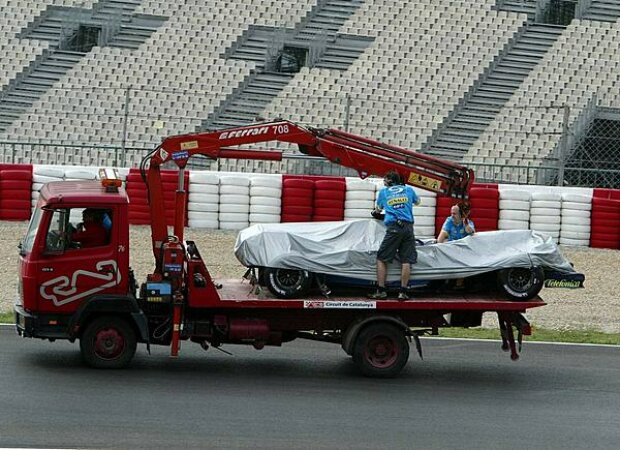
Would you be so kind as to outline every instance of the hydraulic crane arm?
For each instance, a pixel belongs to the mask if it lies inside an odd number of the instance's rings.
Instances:
[[[142,160],[141,171],[147,185],[151,212],[151,224],[154,256],[158,262],[159,249],[168,236],[165,214],[160,168],[162,164],[173,161],[180,169],[176,203],[174,235],[183,241],[186,192],[184,184],[184,172],[188,159],[196,154],[215,160],[221,158],[272,160],[281,160],[283,153],[276,151],[239,149],[234,146],[276,141],[297,144],[301,152],[307,155],[326,158],[334,163],[356,170],[362,179],[371,175],[382,176],[392,170],[398,172],[407,183],[421,188],[457,198],[465,198],[474,180],[473,171],[463,166],[409,150],[334,129],[327,130],[303,127],[290,121],[280,120],[222,130],[168,137]],[[156,272],[160,269],[157,261]]]

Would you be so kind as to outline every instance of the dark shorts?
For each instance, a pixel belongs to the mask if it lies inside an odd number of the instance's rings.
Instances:
[[[414,232],[412,223],[401,222],[400,226],[398,223],[392,224],[387,227],[386,234],[381,244],[377,254],[377,259],[389,263],[390,263],[398,253],[399,260],[403,263],[415,264],[417,261],[417,255]]]

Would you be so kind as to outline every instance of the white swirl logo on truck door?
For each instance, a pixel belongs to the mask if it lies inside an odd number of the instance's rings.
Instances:
[[[116,261],[112,260],[98,261],[96,265],[97,272],[92,272],[84,270],[77,270],[71,275],[71,279],[67,276],[61,276],[47,281],[42,284],[40,288],[40,294],[44,299],[52,301],[55,306],[61,306],[81,299],[119,284],[121,280],[121,275],[117,268]],[[77,281],[78,277],[90,277],[101,281],[100,286],[95,286],[83,292],[78,292],[77,285]],[[106,272],[100,273],[107,268],[110,269]]]

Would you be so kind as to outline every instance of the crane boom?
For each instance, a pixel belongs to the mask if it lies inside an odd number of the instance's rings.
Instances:
[[[335,129],[322,129],[306,127],[284,119],[234,128],[168,137],[142,160],[141,171],[147,186],[151,215],[153,250],[156,260],[156,272],[160,269],[158,260],[159,250],[168,237],[165,215],[160,167],[171,160],[180,170],[176,202],[174,234],[179,240],[183,240],[186,192],[184,184],[184,170],[191,156],[201,155],[214,160],[222,158],[272,160],[282,160],[281,151],[240,149],[235,147],[242,145],[279,141],[298,145],[300,151],[309,156],[325,158],[332,162],[356,170],[362,179],[372,175],[381,176],[392,170],[398,172],[406,183],[440,194],[462,199],[467,197],[469,189],[474,181],[474,175],[472,170],[458,164]]]

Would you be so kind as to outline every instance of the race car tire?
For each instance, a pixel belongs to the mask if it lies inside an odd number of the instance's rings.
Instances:
[[[312,275],[309,271],[292,269],[266,268],[264,274],[265,282],[267,287],[276,297],[284,299],[300,298],[307,294],[312,284]]]
[[[498,286],[501,292],[512,301],[528,301],[537,295],[543,287],[544,279],[544,270],[540,267],[534,267],[530,268],[515,268],[503,269],[499,271],[497,276]]]

